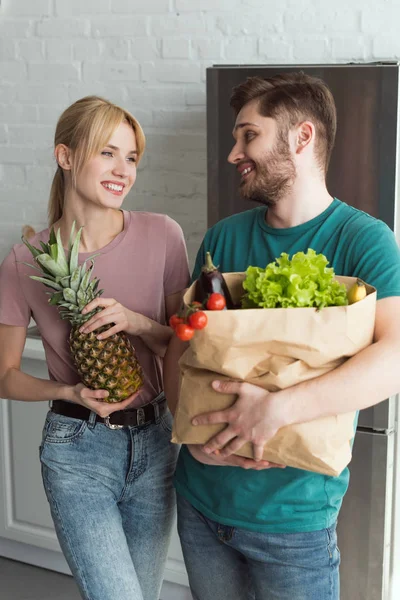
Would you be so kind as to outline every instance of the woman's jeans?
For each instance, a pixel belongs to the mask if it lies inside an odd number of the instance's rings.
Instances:
[[[179,446],[170,443],[172,418],[169,412],[163,415],[156,424],[112,430],[104,424],[95,422],[93,412],[88,422],[49,412],[46,419],[40,451],[43,481],[60,545],[84,600],[158,600],[175,511],[175,495],[172,482]]]
[[[178,528],[191,589],[194,600],[339,600],[339,568],[340,556],[338,551],[335,526],[318,531],[286,534],[260,533],[219,524],[205,517],[180,495],[178,495]]]

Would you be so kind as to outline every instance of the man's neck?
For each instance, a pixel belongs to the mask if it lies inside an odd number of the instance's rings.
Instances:
[[[326,210],[333,200],[328,192],[324,181],[320,180],[311,179],[306,182],[297,180],[288,194],[280,199],[275,206],[269,207],[266,216],[266,221],[269,226],[280,229],[291,228],[306,223],[319,215]]]

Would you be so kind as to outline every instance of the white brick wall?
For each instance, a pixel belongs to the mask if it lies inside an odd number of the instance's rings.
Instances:
[[[247,63],[340,62],[400,58],[400,3],[396,0],[336,0],[333,4],[316,0],[0,0],[0,260],[20,235],[21,227],[28,222],[38,229],[45,225],[48,188],[53,171],[52,140],[57,117],[68,104],[87,94],[100,94],[132,111],[144,126],[148,140],[148,149],[139,171],[137,184],[126,207],[166,212],[183,224],[192,261],[206,227],[206,191],[205,68],[215,63]]]

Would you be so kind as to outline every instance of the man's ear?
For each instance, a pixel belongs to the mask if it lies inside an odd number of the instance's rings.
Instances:
[[[310,143],[314,139],[315,135],[315,128],[313,123],[309,121],[303,121],[298,127],[296,145],[296,153],[301,153]]]
[[[54,155],[56,159],[58,165],[64,170],[72,170],[72,154],[70,149],[66,145],[62,144],[58,144],[54,151]]]

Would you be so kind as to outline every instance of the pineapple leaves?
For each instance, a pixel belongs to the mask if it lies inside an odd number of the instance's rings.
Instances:
[[[94,267],[94,263],[92,260],[92,263],[90,267],[86,272],[83,278],[82,277],[82,282],[80,288],[81,289],[85,292],[88,287],[90,282],[90,278]]]
[[[34,276],[30,276],[31,279],[38,281],[45,284],[46,286],[54,289],[58,291],[62,291],[62,287],[59,284],[52,280],[42,277]]]
[[[47,271],[51,273],[54,277],[57,276],[64,277],[69,275],[67,262],[63,265],[62,265],[54,260],[47,254],[41,254],[36,257],[37,262],[41,265],[46,268]]]
[[[63,291],[63,296],[65,300],[71,304],[76,305],[77,300],[77,296],[75,291],[73,289],[69,288],[65,288]]]
[[[48,245],[49,251],[49,253],[52,259],[56,262],[58,262],[58,248],[57,244],[50,244]]]
[[[80,266],[77,266],[72,272],[70,279],[70,287],[76,292],[78,291],[80,282],[81,280],[81,272],[82,270]]]
[[[30,276],[30,278],[40,282],[52,291],[47,292],[49,305],[58,307],[61,319],[69,320],[71,324],[78,325],[92,316],[97,310],[86,315],[81,314],[82,309],[91,301],[102,294],[104,290],[98,290],[99,284],[98,278],[92,276],[94,268],[93,258],[100,253],[93,254],[79,266],[79,249],[83,227],[76,232],[76,225],[74,221],[71,229],[67,251],[63,248],[60,229],[51,228],[48,243],[40,242],[41,249],[33,247],[24,237],[22,239],[34,258],[35,264],[23,263],[39,272],[39,276]]]
[[[42,251],[35,247],[30,244],[27,239],[23,236],[22,235],[21,239],[31,252],[34,258],[35,258],[41,254],[42,254]]]
[[[69,261],[69,269],[71,273],[74,273],[78,266],[78,260],[80,240],[82,231],[82,228],[80,228],[76,235],[70,250]],[[73,225],[73,231],[75,228],[75,221]],[[70,236],[70,245],[72,238]],[[72,237],[72,230],[71,235]]]
[[[54,231],[54,227],[52,227],[50,232],[50,236],[48,244],[53,245],[57,243],[57,239]]]
[[[76,223],[74,220],[73,222],[70,234],[68,248],[68,249],[70,253],[73,245],[75,233]]]
[[[56,243],[58,255],[56,261],[66,272],[65,274],[68,275],[70,274],[68,267],[68,265],[65,254],[61,238],[60,228],[59,228],[56,235],[57,243],[57,245]],[[50,246],[53,247],[53,245]]]
[[[63,299],[63,292],[61,291],[57,291],[51,295],[51,297],[48,302],[49,302],[50,305],[55,306],[59,305],[59,304]]]

